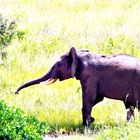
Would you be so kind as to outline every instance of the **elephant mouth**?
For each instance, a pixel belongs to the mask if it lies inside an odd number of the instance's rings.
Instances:
[[[44,84],[49,85],[57,81],[59,79],[57,78],[51,78],[43,82],[40,83]]]

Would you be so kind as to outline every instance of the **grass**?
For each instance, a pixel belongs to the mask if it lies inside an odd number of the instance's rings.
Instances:
[[[125,123],[126,112],[122,103],[118,101],[106,100],[96,106],[93,110],[92,115],[94,115],[96,120],[94,125],[91,126],[91,131],[87,132],[81,125],[82,120],[81,111],[81,90],[79,81],[72,79],[62,82],[58,82],[52,85],[46,87],[45,85],[38,85],[22,90],[19,95],[15,95],[14,92],[19,85],[27,81],[41,76],[46,73],[59,57],[61,55],[68,51],[71,46],[77,46],[77,48],[86,48],[95,53],[107,54],[118,53],[128,53],[140,58],[140,48],[139,50],[140,42],[140,32],[139,30],[140,26],[139,22],[140,18],[139,9],[140,11],[140,0],[117,0],[119,1],[111,0],[106,1],[88,0],[87,1],[81,0],[59,0],[55,1],[45,0],[10,0],[4,1],[0,0],[0,13],[6,18],[15,20],[18,25],[19,30],[22,30],[25,34],[24,38],[20,40],[16,39],[14,41],[6,50],[8,54],[6,63],[0,67],[0,98],[4,100],[9,105],[22,109],[27,114],[36,116],[41,121],[46,121],[49,125],[51,129],[51,133],[56,133],[61,134],[65,132],[67,133],[73,134],[70,139],[130,139],[139,139],[140,122],[138,118],[131,123]],[[61,139],[68,139],[70,137],[63,138]]]

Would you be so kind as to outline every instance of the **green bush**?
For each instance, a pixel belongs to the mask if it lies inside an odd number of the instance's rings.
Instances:
[[[11,21],[10,23],[7,19],[4,19],[0,14],[0,57],[1,61],[5,60],[6,58],[7,53],[4,49],[10,44],[11,44],[14,38],[16,38],[20,40],[22,40],[24,37],[26,33],[26,31],[22,30],[20,30],[16,27],[18,27],[15,21]]]
[[[3,18],[0,14],[0,46],[1,48],[6,46],[9,45],[14,37],[14,34],[15,36],[17,26],[15,22],[12,22],[8,23],[8,20]]]
[[[5,47],[11,43],[16,33],[16,29],[17,27],[16,23],[12,21],[13,22],[8,22],[8,20],[3,18],[0,14],[0,54],[1,60],[4,60],[6,57],[6,52],[4,50]]]
[[[0,101],[0,139],[5,140],[9,139],[10,140],[20,140],[24,139],[29,140],[37,140],[42,139],[42,135],[46,132],[45,131],[49,130],[49,128],[47,124],[43,122],[39,122],[36,118],[32,116],[28,116],[23,113],[20,109],[17,109],[6,106],[6,104],[2,101]]]

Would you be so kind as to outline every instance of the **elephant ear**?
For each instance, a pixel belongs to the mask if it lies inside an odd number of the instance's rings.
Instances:
[[[77,58],[77,53],[75,47],[72,47],[69,52],[69,56],[71,63],[71,76],[74,77],[76,72],[77,65],[78,61]]]

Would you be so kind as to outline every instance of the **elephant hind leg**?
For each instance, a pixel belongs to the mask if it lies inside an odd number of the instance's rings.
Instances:
[[[125,106],[127,110],[127,119],[126,117],[127,121],[130,121],[133,117],[134,119],[134,114],[135,106],[131,103],[128,101],[124,101]]]
[[[127,111],[127,121],[130,121],[133,117],[134,119],[134,108],[135,110],[134,106],[130,106],[130,107]]]
[[[136,108],[137,106],[139,113],[140,111],[140,97],[138,97],[136,103]]]

